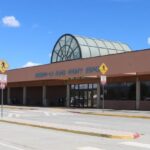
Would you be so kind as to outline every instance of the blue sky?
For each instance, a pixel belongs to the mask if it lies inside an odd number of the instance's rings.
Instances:
[[[146,49],[150,47],[150,0],[0,0],[0,60],[6,60],[9,64],[9,69],[20,68],[26,65],[39,64],[46,64],[50,62],[50,56],[54,45],[57,40],[61,35],[66,33],[82,35],[90,37],[115,41],[120,41],[126,43],[134,50]]]

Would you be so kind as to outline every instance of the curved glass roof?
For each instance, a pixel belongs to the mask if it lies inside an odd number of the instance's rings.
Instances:
[[[113,54],[121,53],[131,51],[131,50],[128,45],[120,42],[115,42],[104,40],[97,39],[84,37],[82,36],[67,34],[65,34],[61,36],[56,43],[53,49],[51,60],[51,63],[56,62],[64,61],[68,60],[72,60],[77,59],[86,58],[98,56],[102,56],[106,55]]]

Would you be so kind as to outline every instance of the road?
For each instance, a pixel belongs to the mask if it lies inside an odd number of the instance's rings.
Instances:
[[[31,110],[29,109],[25,110],[13,109],[4,109],[4,116],[11,118],[20,118],[26,120],[31,120],[43,122],[50,122],[62,124],[76,125],[77,126],[98,128],[116,130],[135,132],[142,134],[140,138],[133,140],[128,140],[110,139],[85,135],[76,134],[45,129],[24,126],[4,123],[0,123],[0,150],[36,150],[34,149],[41,150],[113,150],[111,149],[118,150],[146,150],[150,149],[150,120],[143,119],[127,118],[112,117],[100,116],[95,116],[87,115],[72,113],[66,111],[60,110],[62,111],[56,111],[48,109],[35,109]]]
[[[4,123],[0,123],[0,149],[3,150],[113,150],[111,149],[118,150],[139,150],[143,149],[142,150],[150,149],[150,144],[143,143],[139,142],[139,140],[130,141],[124,140],[115,140],[109,139],[90,136],[75,134],[56,131],[37,128],[24,126],[20,126],[11,124]]]

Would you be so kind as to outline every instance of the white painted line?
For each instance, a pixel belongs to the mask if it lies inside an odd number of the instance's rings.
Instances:
[[[78,124],[91,125],[96,125],[94,123],[84,122],[77,121],[74,123]]]
[[[17,150],[25,150],[23,149],[9,144],[1,143],[0,143],[0,145],[6,147]]]
[[[53,116],[56,116],[58,114],[56,113],[52,113]]]
[[[66,115],[66,114],[59,112],[53,112],[52,115],[57,116],[55,115],[60,115],[61,116]]]
[[[15,115],[17,118],[20,117],[20,114],[15,114]]]
[[[9,118],[10,116],[10,118],[14,116],[14,117],[18,117],[16,118],[20,117],[20,114],[9,113],[8,116]]]
[[[92,126],[96,126],[100,127],[100,124],[99,123],[95,123],[85,122],[76,121],[75,124],[79,124]]]
[[[46,116],[50,116],[49,112],[43,112]]]
[[[145,148],[150,149],[150,144],[146,144],[137,142],[121,142],[120,144],[131,146],[136,147]]]
[[[8,117],[12,117],[13,115],[14,114],[10,113],[9,112]]]
[[[11,113],[19,113],[24,114],[26,112],[20,111],[11,111]]]
[[[76,149],[79,150],[103,150],[105,149],[100,149],[95,147],[91,147],[89,146],[87,147],[80,147]]]
[[[28,110],[28,112],[34,112],[37,113],[35,112],[39,113],[43,113],[43,111],[39,110]]]

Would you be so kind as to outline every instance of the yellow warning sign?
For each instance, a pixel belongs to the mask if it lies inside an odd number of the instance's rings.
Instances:
[[[8,65],[6,61],[1,61],[0,59],[0,72],[4,73],[8,68],[9,65]]]
[[[106,72],[108,71],[108,68],[105,63],[102,63],[99,68],[99,70],[103,75],[107,73]]]

